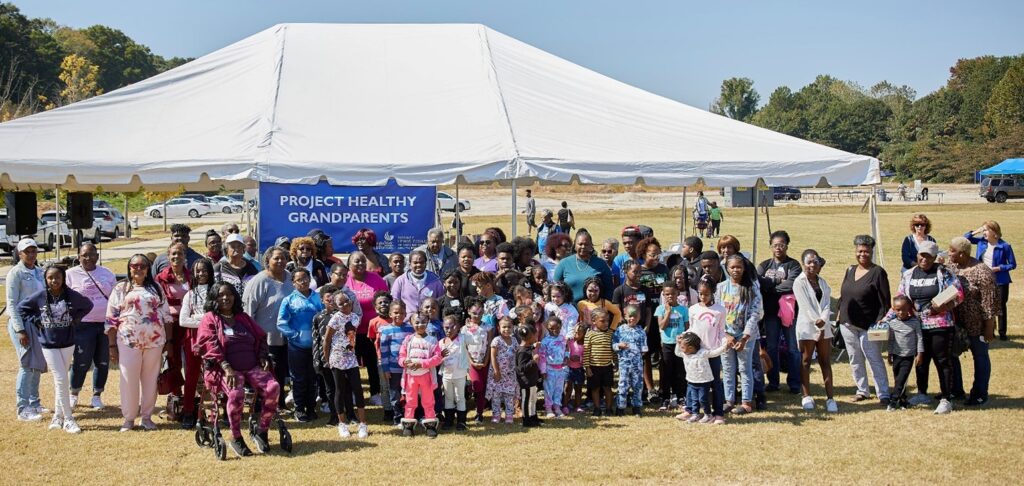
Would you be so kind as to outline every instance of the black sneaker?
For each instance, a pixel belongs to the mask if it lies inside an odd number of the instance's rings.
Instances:
[[[625,409],[623,408],[617,408],[615,414],[619,417],[625,416]]]
[[[632,411],[633,415],[637,417],[641,417],[642,416],[641,407],[632,407]]]
[[[968,407],[972,407],[985,405],[988,401],[987,397],[982,398],[980,397],[970,397],[964,402],[964,406]]]
[[[765,394],[755,394],[755,406],[756,410],[767,410],[767,402]]]
[[[269,449],[269,438],[268,433],[269,432],[265,431],[251,437],[254,442],[254,446],[257,452],[265,454]]]
[[[303,423],[307,423],[312,422],[313,419],[307,414],[300,412],[296,412],[294,415],[295,420],[298,422]]]
[[[602,415],[602,409],[599,407],[597,407],[595,406],[592,413],[592,416],[597,417],[601,417]]]
[[[184,413],[182,420],[182,428],[186,430],[192,430],[196,425],[196,418],[195,414],[191,413]]]
[[[241,437],[228,441],[228,445],[235,454],[239,457],[244,457],[251,456],[252,452]]]

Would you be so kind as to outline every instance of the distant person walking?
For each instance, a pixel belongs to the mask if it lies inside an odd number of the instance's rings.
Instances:
[[[528,188],[526,191],[526,207],[524,211],[528,228],[528,236],[532,236],[532,229],[537,226],[535,221],[536,211],[536,200],[532,196],[532,191]]]
[[[710,202],[710,221],[711,225],[708,231],[708,238],[720,236],[720,227],[724,217],[721,209],[718,207],[717,202]]]
[[[558,224],[561,232],[568,233],[570,229],[574,229],[576,228],[573,212],[569,209],[566,201],[561,201],[561,209],[557,212]]]

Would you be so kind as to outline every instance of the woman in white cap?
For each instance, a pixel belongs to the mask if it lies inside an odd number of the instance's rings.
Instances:
[[[259,274],[259,269],[245,258],[246,245],[242,236],[237,233],[229,233],[226,238],[223,248],[224,259],[214,263],[215,281],[220,282],[225,282],[234,286],[239,295],[243,295],[245,286],[248,281]]]
[[[8,330],[14,347],[20,359],[20,367],[16,376],[17,419],[23,421],[41,421],[43,410],[39,397],[39,384],[41,373],[46,370],[46,364],[38,343],[38,337],[32,329],[27,329],[18,305],[21,301],[45,288],[43,270],[36,265],[38,244],[32,238],[23,238],[17,245],[18,262],[8,273],[6,279],[6,305],[9,313]]]

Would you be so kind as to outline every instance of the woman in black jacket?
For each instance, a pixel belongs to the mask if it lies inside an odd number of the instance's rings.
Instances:
[[[45,270],[45,288],[24,299],[19,305],[19,311],[30,325],[26,325],[27,332],[36,332],[48,368],[52,370],[55,390],[55,409],[49,430],[62,429],[69,433],[80,433],[81,429],[72,417],[69,372],[72,362],[75,343],[74,330],[84,316],[90,312],[93,306],[92,301],[66,286],[65,270],[61,267],[51,266]]]

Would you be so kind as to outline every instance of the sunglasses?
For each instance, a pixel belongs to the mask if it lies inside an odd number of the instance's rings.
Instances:
[[[925,227],[926,225],[922,223],[914,223],[914,225],[913,225],[915,228],[920,227]]]
[[[147,265],[142,263],[138,263],[136,264],[131,264],[130,263],[129,268],[138,270],[147,268]]]
[[[492,241],[490,240],[480,240],[478,243],[478,245],[488,245],[492,244]]]

